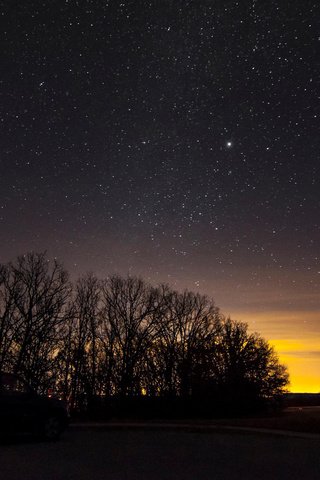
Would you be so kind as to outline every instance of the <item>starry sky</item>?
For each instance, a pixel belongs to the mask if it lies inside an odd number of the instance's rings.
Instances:
[[[166,282],[180,290],[186,288],[212,296],[223,313],[243,321],[270,340],[290,370],[292,391],[320,392],[320,313],[319,74],[319,30],[316,23],[320,12],[316,1],[274,1],[164,0],[160,1],[50,0],[19,2],[3,0],[1,16],[3,24],[1,99],[0,219],[0,262],[6,262],[27,250],[44,251],[63,262],[74,278],[89,270],[102,277],[112,273],[140,275],[152,283]]]

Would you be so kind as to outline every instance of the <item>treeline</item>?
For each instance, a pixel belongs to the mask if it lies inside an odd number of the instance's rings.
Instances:
[[[288,383],[288,375],[271,346],[257,334],[248,333],[247,325],[224,317],[214,303],[205,296],[187,291],[180,293],[165,285],[154,287],[139,278],[112,276],[101,280],[88,274],[71,285],[68,273],[58,261],[49,262],[44,253],[30,253],[19,257],[13,262],[0,266],[0,370],[20,374],[36,391],[44,393],[51,389],[68,401],[72,409],[84,409],[95,402],[110,399],[122,399],[152,398],[175,402],[179,399],[187,404],[192,399],[209,409],[229,405],[260,406],[280,399]]]

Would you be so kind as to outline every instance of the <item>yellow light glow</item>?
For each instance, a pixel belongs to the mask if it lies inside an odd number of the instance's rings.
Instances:
[[[294,393],[300,393],[304,392],[313,393],[320,393],[320,324],[319,312],[281,312],[265,312],[261,313],[245,312],[233,312],[232,317],[248,323],[250,331],[256,331],[269,341],[274,348],[279,357],[280,362],[287,366],[290,377],[290,381],[289,390]]]

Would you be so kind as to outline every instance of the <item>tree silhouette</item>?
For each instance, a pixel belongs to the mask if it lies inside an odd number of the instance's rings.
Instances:
[[[165,285],[154,287],[139,278],[114,276],[101,280],[92,275],[86,275],[71,285],[66,270],[56,261],[49,263],[44,253],[32,253],[19,257],[13,262],[0,266],[0,369],[20,373],[36,390],[44,392],[49,386],[70,402],[72,409],[85,409],[107,398],[129,399],[125,408],[131,408],[135,398],[156,399],[178,405],[191,405],[210,414],[223,409],[247,411],[276,402],[286,391],[288,376],[286,369],[280,362],[272,347],[256,333],[249,333],[247,324],[224,318],[213,301],[204,296],[187,291],[180,293]]]
[[[59,263],[55,260],[50,264],[43,253],[30,253],[18,257],[15,262],[1,267],[1,319],[2,341],[1,355],[2,366],[22,375],[36,389],[44,389],[50,382],[51,368],[55,361],[57,342],[57,335],[59,327],[65,320],[65,306],[70,293],[70,286],[67,273]]]
[[[112,365],[109,382],[113,383],[111,389],[121,395],[139,394],[141,390],[141,371],[144,365],[144,358],[150,342],[152,342],[157,330],[157,316],[159,309],[159,291],[146,284],[143,280],[129,277],[125,279],[118,276],[113,276],[102,283],[102,295],[103,309],[102,314],[105,336],[108,346],[109,361]]]

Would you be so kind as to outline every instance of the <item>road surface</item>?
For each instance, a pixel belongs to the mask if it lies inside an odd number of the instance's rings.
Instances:
[[[192,431],[157,429],[146,430],[140,429],[81,429],[71,428],[59,442],[50,444],[28,440],[18,440],[0,445],[0,478],[4,480],[158,480],[239,480],[243,479],[248,480],[286,480],[320,480],[320,438],[302,438],[242,432]]]

